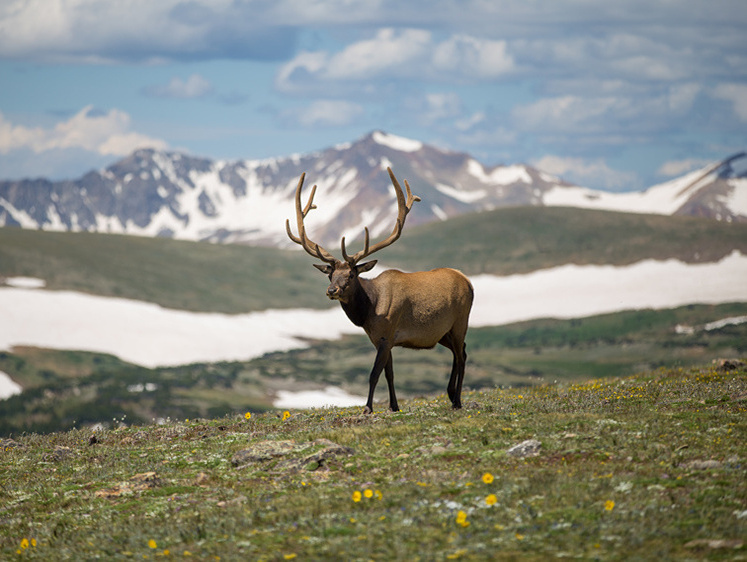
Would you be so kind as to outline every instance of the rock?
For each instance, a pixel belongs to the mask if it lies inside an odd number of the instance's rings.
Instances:
[[[44,455],[43,458],[46,461],[61,462],[71,457],[76,453],[71,448],[64,446],[57,445],[52,452]]]
[[[739,549],[743,547],[744,541],[737,539],[697,539],[689,542],[684,545],[685,548],[698,549],[698,548],[719,549]]]
[[[718,359],[713,361],[713,363],[716,364],[716,369],[720,371],[724,371],[726,372],[745,368],[746,364],[742,361],[737,359]]]
[[[525,458],[538,456],[542,444],[537,440],[531,438],[530,440],[526,440],[510,448],[506,451],[508,455],[518,458]]]
[[[695,460],[689,462],[684,465],[686,469],[699,470],[703,470],[721,468],[723,463],[719,461],[713,460]]]
[[[261,462],[269,460],[273,458],[283,456],[291,452],[297,448],[295,441],[290,440],[288,441],[263,441],[254,445],[248,449],[237,452],[231,459],[232,466],[239,466],[254,462]]]
[[[96,491],[94,495],[99,498],[111,499],[119,497],[126,494],[131,494],[136,491],[143,491],[154,488],[161,484],[161,480],[157,477],[157,472],[150,472],[140,473],[133,476],[127,481],[110,488],[107,488]]]
[[[231,460],[232,465],[236,467],[243,467],[253,463],[263,463],[279,457],[288,457],[315,447],[323,447],[315,452],[299,457],[283,459],[275,468],[290,470],[300,469],[315,470],[332,457],[355,454],[353,449],[335,443],[327,439],[318,439],[314,441],[298,444],[293,441],[265,441],[258,443],[247,449],[235,453]]]

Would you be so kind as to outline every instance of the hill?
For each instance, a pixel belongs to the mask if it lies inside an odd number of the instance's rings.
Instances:
[[[330,409],[168,421],[160,425],[118,425],[110,430],[80,430],[44,435],[24,435],[1,441],[0,466],[5,481],[0,490],[0,556],[4,559],[184,558],[189,559],[311,559],[386,560],[400,559],[537,560],[560,557],[591,559],[726,559],[742,552],[747,531],[747,487],[744,477],[747,372],[742,364],[725,364],[720,369],[661,370],[628,378],[468,393],[463,411],[451,411],[444,395],[402,402],[403,412],[361,416],[356,409]]]
[[[330,305],[320,295],[320,275],[309,265],[313,260],[302,252],[237,245],[222,245],[149,238],[82,233],[57,233],[0,227],[0,277],[27,276],[44,279],[49,290],[69,290],[152,302],[170,308],[196,311],[236,313],[273,308],[322,308]],[[457,267],[469,275],[485,273],[504,275],[523,273],[565,264],[626,265],[647,259],[676,259],[689,263],[715,262],[735,250],[747,255],[747,224],[731,224],[687,217],[671,217],[564,208],[518,207],[488,211],[417,227],[408,227],[400,240],[377,257],[387,266],[416,270],[444,266]],[[338,245],[327,248],[336,253]]]

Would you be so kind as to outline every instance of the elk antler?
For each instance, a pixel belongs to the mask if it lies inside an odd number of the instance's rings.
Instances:
[[[345,238],[343,237],[341,243],[342,254],[345,261],[352,265],[354,265],[361,260],[379,250],[392,244],[400,237],[404,224],[407,215],[410,211],[414,202],[422,200],[417,196],[413,196],[408,182],[405,179],[405,185],[407,193],[407,199],[406,199],[401,187],[390,167],[387,169],[396,193],[398,205],[398,216],[393,231],[386,239],[379,242],[369,248],[369,231],[368,226],[364,228],[365,237],[364,242],[364,249],[356,253],[352,256],[347,256],[345,245]]]
[[[319,245],[309,239],[306,235],[304,220],[309,211],[317,207],[313,203],[313,198],[315,194],[317,186],[313,186],[311,193],[306,205],[302,210],[301,199],[301,193],[306,173],[302,173],[295,194],[295,199],[297,226],[299,237],[295,237],[291,231],[289,220],[286,220],[286,230],[288,235],[292,241],[302,246],[307,253],[327,263],[333,264],[337,261],[329,252]]]

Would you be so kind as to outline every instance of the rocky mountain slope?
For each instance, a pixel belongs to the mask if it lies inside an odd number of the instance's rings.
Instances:
[[[744,171],[744,153],[640,193],[613,194],[575,186],[528,166],[520,164],[488,168],[467,154],[447,151],[412,140],[376,131],[350,144],[333,147],[316,153],[264,160],[216,161],[173,152],[140,150],[104,170],[91,172],[76,180],[53,182],[43,179],[0,182],[0,224],[34,229],[107,232],[183,239],[288,246],[284,220],[294,217],[293,196],[300,174],[307,172],[306,194],[317,183],[316,208],[306,221],[312,239],[336,248],[342,235],[355,240],[368,224],[373,238],[390,230],[397,210],[394,193],[384,169],[390,165],[400,181],[407,179],[424,202],[416,205],[408,218],[409,225],[441,220],[458,215],[508,206],[573,206],[646,213],[700,215],[728,221],[747,221],[747,182]]]

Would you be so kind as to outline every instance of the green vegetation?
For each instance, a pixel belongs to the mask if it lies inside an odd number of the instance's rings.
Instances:
[[[0,558],[48,560],[141,560],[145,559],[226,560],[542,560],[560,558],[619,560],[731,559],[743,553],[747,531],[747,482],[744,478],[747,384],[744,365],[720,369],[660,370],[630,377],[467,393],[464,410],[452,411],[445,396],[402,401],[402,412],[361,416],[358,409],[332,409],[231,416],[210,420],[192,418],[155,425],[121,425],[109,430],[79,430],[45,435],[31,434],[0,441]],[[507,452],[510,447],[531,439],[540,443],[538,455],[520,459]]]
[[[337,341],[311,341],[308,348],[268,354],[248,362],[225,362],[156,369],[133,366],[105,354],[20,348],[0,353],[0,371],[8,373],[27,390],[0,403],[0,437],[25,432],[49,432],[100,423],[110,426],[113,420],[125,419],[129,423],[146,423],[158,418],[212,417],[247,411],[259,412],[271,409],[275,391],[334,386],[365,397],[375,351],[365,336],[349,336]],[[556,381],[566,382],[625,375],[659,367],[682,367],[709,362],[720,357],[747,357],[747,322],[705,331],[703,325],[726,318],[747,315],[747,303],[715,306],[700,305],[660,311],[635,311],[571,320],[540,320],[499,327],[473,328],[468,332],[468,361],[464,387],[474,389],[529,386]],[[428,351],[394,349],[396,390],[401,398],[414,397],[444,392],[451,364],[451,352],[439,347]],[[677,324],[694,327],[693,333],[675,333]],[[382,400],[387,396],[383,379],[375,395]]]
[[[267,248],[187,242],[166,239],[84,233],[64,233],[32,231],[15,228],[0,228],[0,276],[29,276],[44,279],[49,290],[72,290],[104,296],[126,298],[156,303],[168,308],[196,311],[236,313],[273,308],[303,307],[322,308],[330,306],[323,294],[324,285],[316,293],[313,288],[320,277],[301,253]]]
[[[0,227],[0,276],[30,276],[45,279],[49,289],[64,289],[152,302],[171,308],[195,311],[238,313],[270,308],[327,307],[324,278],[311,266],[311,257],[297,251],[87,233],[53,233]],[[470,275],[482,273],[515,274],[571,263],[624,265],[645,259],[678,259],[688,262],[716,261],[736,249],[747,255],[747,224],[727,224],[707,219],[626,214],[565,208],[538,208],[527,207],[496,210],[409,229],[398,242],[378,256],[386,265],[413,270],[444,266],[455,267]]]

